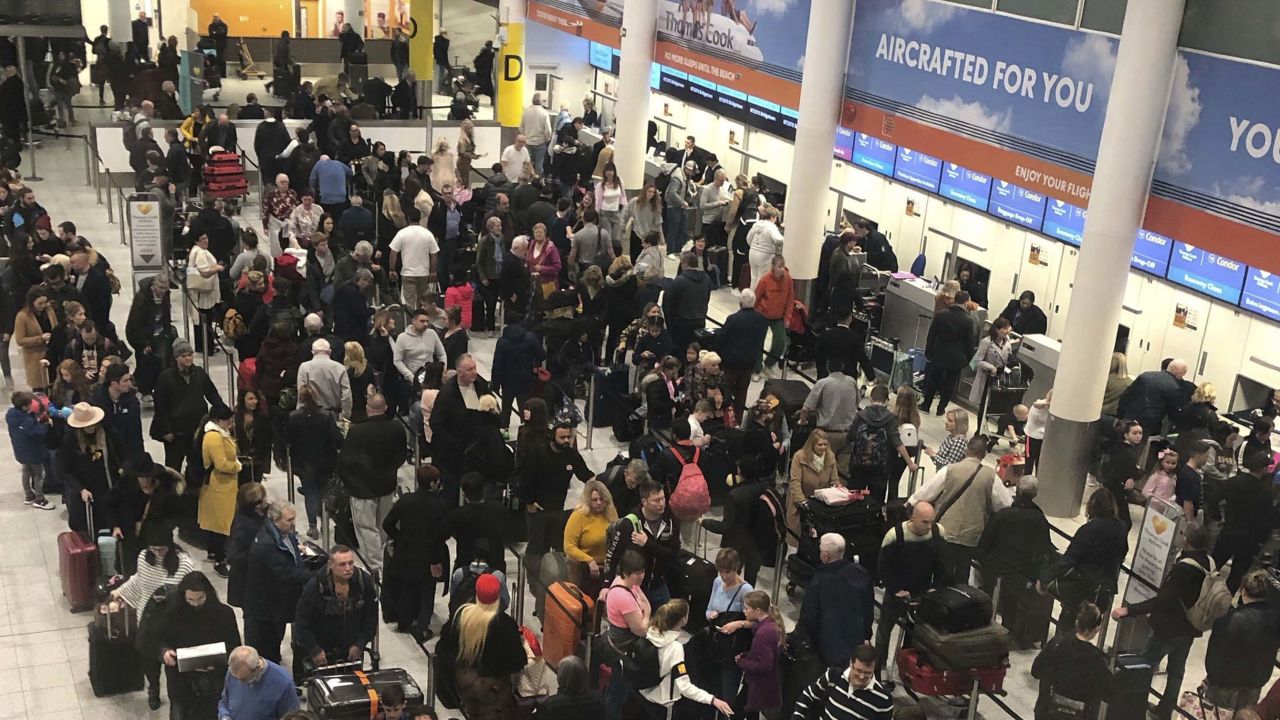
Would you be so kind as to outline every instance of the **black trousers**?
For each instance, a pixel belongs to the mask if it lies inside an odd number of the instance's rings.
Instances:
[[[141,663],[149,694],[159,695],[159,688],[160,676],[162,664],[159,660],[143,657]]]
[[[496,319],[497,297],[495,281],[491,281],[488,285],[481,283],[476,286],[476,298],[482,309],[477,315],[475,324],[477,330],[484,332],[496,330]]]
[[[245,644],[255,648],[261,657],[279,664],[281,663],[281,647],[287,623],[244,617],[244,624],[245,632],[244,636]]]
[[[694,339],[694,331],[705,327],[706,323],[705,319],[694,319],[673,318],[668,320],[668,328],[678,355],[682,355]]]
[[[893,594],[886,592],[881,609],[880,618],[875,635],[875,646],[878,656],[877,671],[883,671],[887,664],[890,643],[892,631],[899,618],[906,614],[908,598],[900,598]],[[903,632],[908,634],[904,641],[904,646],[909,640],[909,632],[904,628]]]
[[[437,583],[429,574],[417,578],[401,579],[397,582],[399,589],[399,597],[396,607],[397,612],[396,619],[401,629],[428,630],[432,621]]]
[[[932,405],[935,395],[940,395],[940,403],[936,413],[941,416],[954,396],[960,377],[961,372],[960,368],[947,368],[934,363],[929,363],[926,368],[924,387],[924,399],[922,407],[926,412]]]
[[[165,458],[164,465],[181,474],[184,460],[189,456],[194,439],[191,434],[173,433],[173,440],[164,442],[165,452]]]

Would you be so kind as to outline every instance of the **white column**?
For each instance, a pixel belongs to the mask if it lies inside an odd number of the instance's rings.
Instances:
[[[365,5],[364,0],[344,0],[343,5],[346,21],[352,25],[353,29],[363,37],[365,33],[366,18],[364,17],[365,11]]]
[[[620,66],[615,115],[615,160],[619,176],[629,190],[644,187],[647,129],[650,118],[650,75],[654,54],[658,5],[657,0],[628,0],[623,11]]]
[[[830,184],[834,143],[845,85],[845,66],[851,34],[855,3],[850,0],[812,0],[804,55],[813,63],[803,77],[791,176],[786,199],[784,242],[784,254],[793,277],[799,281],[817,278],[824,223],[824,211]]]
[[[107,0],[106,4],[107,16],[106,23],[109,28],[109,37],[114,41],[120,42],[122,46],[132,39],[132,31],[131,22],[137,16],[132,10],[130,0]],[[86,28],[92,37],[96,37],[98,33],[96,28]]]
[[[1084,461],[1093,444],[1114,340],[1119,323],[1134,242],[1145,211],[1177,61],[1177,42],[1186,0],[1129,0],[1101,139],[1071,305],[1067,319],[1041,464],[1039,503],[1047,514],[1059,517],[1076,517],[1084,490]],[[1128,508],[1120,499],[1122,512]]]

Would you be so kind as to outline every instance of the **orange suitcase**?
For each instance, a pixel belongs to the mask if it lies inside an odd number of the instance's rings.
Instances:
[[[595,599],[584,594],[575,584],[558,580],[548,588],[543,618],[543,656],[549,667],[556,668],[562,658],[574,655],[581,640],[588,631],[595,605]]]

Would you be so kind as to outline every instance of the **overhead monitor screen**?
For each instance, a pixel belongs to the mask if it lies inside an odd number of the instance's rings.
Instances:
[[[589,62],[591,66],[606,72],[613,72],[613,52],[612,48],[606,45],[592,41],[589,45]]]
[[[1047,202],[1042,232],[1052,238],[1060,240],[1076,247],[1080,247],[1083,237],[1086,215],[1086,210],[1061,200],[1054,199]]]
[[[993,185],[988,212],[1003,220],[1022,226],[1035,231],[1039,231],[1043,222],[1046,202],[1044,195],[1003,180],[997,180]]]
[[[836,135],[834,149],[834,156],[839,159],[849,162],[853,161],[854,143],[854,131],[839,125],[836,130]]]
[[[937,193],[939,189],[942,163],[938,158],[904,147],[898,147],[894,176],[898,180],[933,193]]]
[[[1131,260],[1131,267],[1164,278],[1168,272],[1169,260],[1173,242],[1170,238],[1144,229],[1140,229]]]
[[[893,177],[896,151],[895,145],[861,132],[855,134],[854,145],[853,162],[865,168],[889,177]]]
[[[1240,307],[1273,320],[1280,320],[1280,275],[1250,267],[1247,274],[1240,303]]]
[[[1245,264],[1207,251],[1183,242],[1175,242],[1167,275],[1169,280],[1217,299],[1236,304],[1240,301],[1246,270]]]
[[[992,179],[989,175],[978,173],[953,163],[943,163],[939,194],[946,198],[983,212],[988,210]]]

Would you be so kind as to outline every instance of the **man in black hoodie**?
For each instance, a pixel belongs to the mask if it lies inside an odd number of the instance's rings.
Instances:
[[[681,255],[681,270],[665,294],[663,302],[663,312],[668,324],[668,328],[678,351],[683,352],[693,340],[695,331],[705,327],[708,306],[712,285],[710,277],[702,270],[697,267],[697,256],[691,252],[686,252]]]
[[[381,394],[374,394],[366,401],[366,417],[353,420],[338,461],[338,474],[350,495],[351,514],[362,557],[371,571],[380,572],[383,564],[382,548],[386,538],[381,528],[394,503],[398,468],[403,465],[407,454],[407,440],[404,426],[392,415],[387,413],[387,402]]]
[[[1160,703],[1152,712],[1161,720],[1169,720],[1179,698],[1188,655],[1195,640],[1202,634],[1188,619],[1187,610],[1196,604],[1205,577],[1216,568],[1208,553],[1209,534],[1203,525],[1192,523],[1186,527],[1184,549],[1155,597],[1134,605],[1118,608],[1112,612],[1112,618],[1118,621],[1127,616],[1150,615],[1149,622],[1152,633],[1145,648],[1140,654],[1155,667],[1167,657],[1167,680]]]

